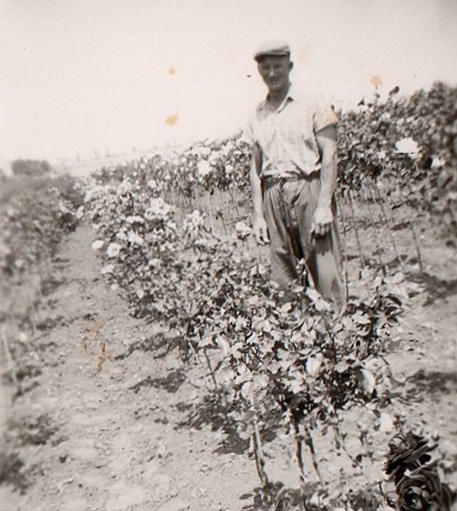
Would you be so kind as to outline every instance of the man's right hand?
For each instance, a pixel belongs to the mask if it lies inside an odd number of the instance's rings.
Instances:
[[[254,215],[252,225],[252,232],[257,244],[262,245],[268,244],[270,242],[268,234],[268,230],[266,222],[263,216],[258,216]]]

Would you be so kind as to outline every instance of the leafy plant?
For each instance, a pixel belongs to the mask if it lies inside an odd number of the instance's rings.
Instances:
[[[205,366],[215,397],[242,439],[250,442],[262,488],[259,495],[261,509],[331,509],[335,504],[376,510],[383,503],[382,493],[372,490],[347,488],[342,481],[329,480],[322,474],[315,436],[334,429],[336,451],[345,451],[353,466],[374,463],[373,432],[361,419],[354,434],[358,435],[361,452],[350,452],[345,443],[344,419],[356,410],[366,410],[382,434],[397,428],[396,417],[386,411],[394,399],[393,378],[383,353],[400,337],[397,323],[402,310],[401,294],[382,262],[365,267],[360,275],[365,288],[351,295],[345,315],[339,315],[314,290],[295,285],[295,299],[284,304],[284,297],[268,280],[268,270],[248,247],[249,228],[240,214],[232,230],[224,223],[224,236],[212,229],[213,212],[210,197],[221,189],[228,193],[234,210],[238,200],[248,201],[247,178],[250,162],[249,149],[238,136],[224,141],[203,142],[170,157],[156,156],[98,172],[88,193],[87,212],[99,236],[94,245],[103,258],[102,272],[127,296],[134,315],[165,323],[177,339],[183,359]],[[452,127],[456,90],[439,83],[428,92],[421,91],[408,99],[394,99],[394,94],[383,104],[377,99],[341,117],[339,142],[340,178],[343,198],[363,197],[364,201],[388,202],[394,208],[405,202],[448,219],[450,228],[454,228],[452,207],[455,195],[452,167],[455,163],[455,134]],[[282,428],[292,440],[302,489],[294,493],[269,478],[264,447],[272,432]],[[310,458],[321,487],[310,491],[306,459]],[[202,191],[206,192],[208,218],[202,210]]]
[[[159,197],[156,188],[144,188],[126,178],[117,188],[109,187],[88,205],[89,216],[94,219],[99,238],[93,245],[101,253],[105,263],[101,272],[116,283],[129,300],[134,314],[165,323],[179,336],[182,357],[204,364],[213,383],[213,391],[224,404],[241,437],[251,441],[258,471],[265,493],[265,500],[272,483],[265,470],[263,443],[269,431],[281,428],[293,434],[298,470],[304,486],[308,478],[304,466],[305,450],[309,450],[317,474],[320,470],[312,434],[315,429],[334,427],[344,410],[373,400],[379,410],[389,402],[390,372],[382,356],[401,310],[401,302],[381,273],[373,276],[370,295],[362,301],[354,297],[349,302],[346,315],[340,316],[313,290],[296,289],[297,300],[280,305],[282,294],[270,284],[266,268],[243,249],[245,229],[239,228],[233,236],[217,236],[208,227],[204,215],[197,210],[185,216],[181,226],[174,221],[174,208]]]
[[[449,511],[456,497],[447,484],[441,482],[437,464],[437,460],[432,459],[432,452],[436,449],[437,443],[433,444],[423,436],[407,431],[392,438],[389,444],[385,472],[395,484],[397,499],[398,511]]]

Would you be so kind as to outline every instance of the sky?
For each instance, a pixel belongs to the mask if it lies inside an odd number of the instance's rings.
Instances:
[[[156,146],[183,144],[230,135],[241,128],[252,110],[265,93],[252,56],[256,48],[267,39],[286,39],[291,45],[295,65],[292,77],[295,86],[316,90],[344,109],[354,106],[363,97],[371,97],[376,89],[383,96],[397,84],[405,94],[430,86],[436,79],[457,85],[457,1],[451,0],[185,0],[0,0],[0,159],[32,158],[36,159],[83,158],[129,151],[147,151]]]

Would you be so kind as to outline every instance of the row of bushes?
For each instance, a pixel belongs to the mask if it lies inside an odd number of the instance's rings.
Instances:
[[[409,97],[401,97],[393,92],[387,101],[381,102],[377,96],[370,102],[360,104],[356,110],[341,115],[338,138],[339,172],[340,188],[344,195],[349,189],[358,191],[366,179],[381,185],[383,192],[431,213],[443,223],[446,229],[457,234],[457,224],[454,212],[457,205],[457,175],[455,171],[457,163],[457,88],[437,82],[429,91],[422,90]],[[243,140],[242,133],[227,139],[196,143],[182,152],[167,156],[156,155],[150,158],[143,158],[115,168],[103,168],[93,175],[100,184],[113,180],[121,182],[126,176],[144,185],[151,184],[164,190],[172,190],[190,196],[197,184],[212,193],[216,190],[234,189],[243,193],[248,193],[248,174],[251,160],[250,147]]]
[[[22,275],[52,254],[57,244],[65,234],[71,231],[76,227],[78,220],[77,210],[82,206],[84,198],[84,191],[74,178],[67,175],[55,177],[9,177],[3,182],[1,200],[2,238],[0,246],[0,266],[3,280]]]

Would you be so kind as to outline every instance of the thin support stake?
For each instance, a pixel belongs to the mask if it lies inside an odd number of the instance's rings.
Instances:
[[[411,231],[416,251],[418,263],[421,274],[424,272],[424,268],[419,241],[413,222],[408,213],[407,217],[407,221]],[[413,193],[411,185],[407,179],[405,179],[404,182],[408,188],[409,192]],[[402,202],[405,204],[405,201]],[[403,193],[402,198],[403,200]],[[400,189],[401,192],[401,186]]]
[[[240,209],[239,209],[237,201],[234,196],[230,188],[228,188],[228,192],[230,196],[233,205],[234,205],[237,215],[237,220],[240,221],[242,220],[242,215]]]
[[[216,392],[219,393],[219,389],[217,381],[215,377],[211,362],[207,352],[206,348],[203,348],[203,350],[205,358],[209,371],[209,373],[214,384]]]
[[[394,237],[392,233],[392,228],[390,218],[387,214],[385,205],[385,203],[391,212],[389,203],[387,197],[383,194],[382,196],[377,183],[372,182],[372,187],[374,191],[376,198],[376,202],[379,206],[381,211],[381,216],[384,223],[386,227],[389,237],[397,259],[403,272],[405,272],[405,268],[403,259],[400,253],[396,242]]]
[[[214,222],[213,211],[211,201],[211,195],[208,191],[207,194],[207,200],[209,213],[211,230],[214,234],[215,230],[215,226]]]
[[[298,466],[299,470],[299,475],[302,486],[304,487],[307,479],[306,476],[306,472],[303,453],[303,445],[304,437],[300,430],[300,426],[299,423],[294,421],[294,427],[295,433],[294,437],[295,439],[295,452]]]
[[[362,269],[366,271],[366,260],[362,247],[358,230],[356,223],[357,215],[356,215],[354,206],[353,201],[352,194],[350,190],[348,190],[348,197],[352,215],[354,231],[357,245],[361,262],[362,262]]]
[[[317,454],[315,448],[313,439],[311,433],[311,431],[308,425],[304,425],[305,431],[305,442],[309,449],[311,453],[312,460],[313,466],[319,479],[322,484],[323,480],[319,469],[317,458]]]
[[[352,194],[350,190],[348,190],[348,194],[349,200],[352,216],[354,230],[357,244],[362,265],[362,273],[366,273],[367,269],[365,257],[364,253],[363,253],[359,235],[356,223],[356,215],[352,197]],[[362,279],[364,285],[367,292],[367,296],[370,296],[371,290],[370,292],[370,287],[368,283],[366,278]]]
[[[265,457],[263,451],[262,441],[258,425],[257,409],[255,403],[254,397],[252,394],[251,399],[251,405],[254,411],[254,416],[252,420],[253,432],[252,438],[254,445],[254,452],[256,464],[257,471],[265,494],[265,496],[269,485],[269,480],[267,474],[265,470]]]
[[[340,214],[340,216],[342,223],[343,238],[344,238],[343,246],[344,270],[344,281],[346,297],[349,297],[349,287],[348,268],[347,245],[348,247],[347,238],[347,227],[346,220],[343,207],[340,207],[340,201],[337,197],[337,210]]]
[[[7,339],[4,328],[2,328],[2,339],[5,352],[6,356],[8,360],[9,366],[8,370],[12,371],[11,372],[12,377],[14,381],[16,388],[19,389],[19,383],[16,376],[15,368],[16,364],[12,356]]]
[[[382,270],[385,276],[387,272],[386,264],[385,266],[382,255],[383,251],[382,239],[382,235],[379,230],[376,226],[376,220],[373,214],[372,209],[369,204],[367,208],[368,215],[374,230],[375,234],[376,242],[378,250],[379,265]],[[361,186],[361,190],[363,191],[364,197],[365,202],[367,202],[371,199],[374,203],[373,195],[368,193],[365,186],[364,181],[362,181]]]

